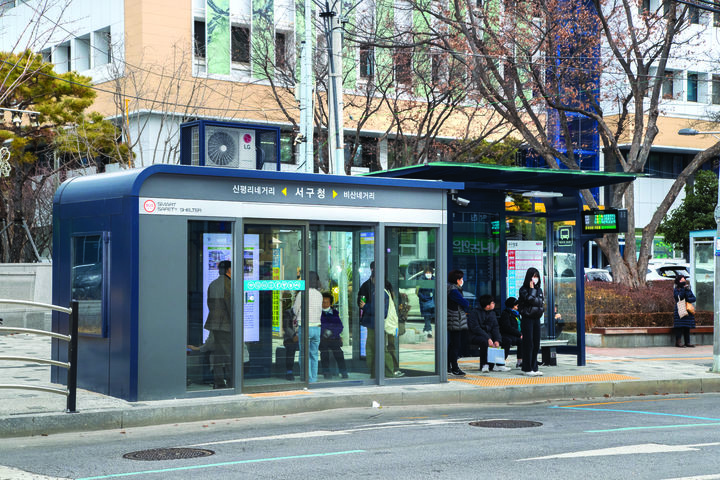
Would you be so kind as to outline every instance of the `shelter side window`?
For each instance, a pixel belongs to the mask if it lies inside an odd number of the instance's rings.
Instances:
[[[106,327],[104,302],[107,272],[106,262],[107,256],[106,252],[108,236],[104,233],[74,236],[72,242],[72,265],[71,269],[72,287],[72,299],[78,301],[78,329],[80,333],[89,335],[106,336]]]

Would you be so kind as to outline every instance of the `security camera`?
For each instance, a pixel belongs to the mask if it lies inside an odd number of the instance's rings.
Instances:
[[[470,200],[460,197],[456,195],[453,195],[452,198],[453,202],[462,207],[466,207],[470,204]]]

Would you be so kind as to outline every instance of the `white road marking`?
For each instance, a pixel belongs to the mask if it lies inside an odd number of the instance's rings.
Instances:
[[[517,461],[541,460],[548,459],[571,458],[576,458],[602,456],[622,455],[643,454],[680,452],[698,451],[697,447],[690,445],[667,445],[650,443],[648,444],[630,445],[593,450],[580,451],[533,458],[520,459]]]
[[[0,480],[69,480],[64,477],[53,477],[42,475],[37,474],[14,468],[0,465]]]
[[[417,421],[389,422],[371,425],[362,425],[352,429],[342,430],[322,430],[276,435],[233,439],[189,445],[184,447],[202,447],[212,445],[253,442],[258,441],[280,440],[293,439],[300,439],[331,436],[348,435],[356,432],[387,429],[395,428],[425,426],[433,426],[467,422],[467,419],[457,419],[453,420],[445,419],[429,419]]]
[[[708,475],[704,475],[688,477],[678,477],[670,479],[665,479],[668,480],[715,480],[720,479],[720,474],[712,474]]]

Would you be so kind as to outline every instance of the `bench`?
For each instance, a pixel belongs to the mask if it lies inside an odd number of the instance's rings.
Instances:
[[[542,339],[540,343],[541,361],[543,365],[556,366],[557,364],[556,351],[557,347],[568,345],[568,340],[552,339]],[[468,356],[473,357],[479,357],[479,346],[471,344],[468,347]],[[516,347],[511,347],[510,352],[516,353]]]

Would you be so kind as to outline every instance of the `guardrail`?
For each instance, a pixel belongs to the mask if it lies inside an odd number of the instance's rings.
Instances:
[[[19,356],[8,356],[0,355],[0,361],[15,361],[44,364],[68,369],[67,385],[66,389],[35,385],[7,384],[0,384],[0,389],[15,389],[39,391],[64,395],[67,397],[66,412],[71,413],[76,413],[77,385],[77,359],[78,355],[77,348],[78,326],[78,301],[72,301],[70,308],[49,304],[18,300],[0,299],[0,304],[6,304],[23,305],[44,308],[70,314],[70,334],[66,335],[54,332],[26,328],[0,327],[0,332],[19,333],[25,333],[51,337],[68,342],[68,362],[62,362],[49,359]]]

